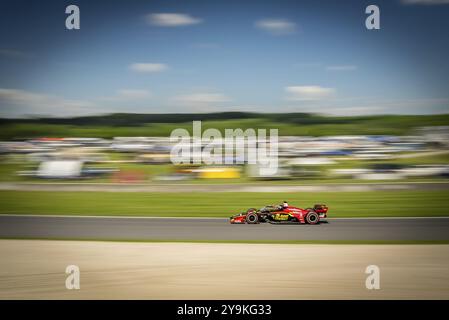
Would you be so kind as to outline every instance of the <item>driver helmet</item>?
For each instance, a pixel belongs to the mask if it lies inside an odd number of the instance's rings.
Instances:
[[[283,201],[282,207],[285,208],[287,208],[289,206],[287,202],[288,201]]]

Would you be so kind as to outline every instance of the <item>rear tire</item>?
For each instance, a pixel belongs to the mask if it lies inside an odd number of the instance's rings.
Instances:
[[[259,216],[254,212],[249,212],[248,214],[247,212],[246,218],[246,222],[249,224],[255,224],[259,223]]]
[[[312,211],[309,211],[307,214],[306,219],[305,219],[308,224],[313,225],[318,224],[319,222],[319,216],[316,212]]]

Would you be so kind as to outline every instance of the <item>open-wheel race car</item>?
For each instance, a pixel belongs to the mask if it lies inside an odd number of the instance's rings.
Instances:
[[[291,206],[285,202],[281,205],[272,205],[266,206],[260,209],[251,208],[244,212],[230,217],[230,224],[255,224],[267,222],[273,224],[309,224],[314,225],[319,223],[327,218],[328,207],[323,204],[316,204],[311,208],[304,209]]]

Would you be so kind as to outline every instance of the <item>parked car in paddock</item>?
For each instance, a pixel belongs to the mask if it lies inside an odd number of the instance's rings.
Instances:
[[[323,221],[327,218],[328,207],[323,204],[316,204],[311,208],[302,209],[297,207],[291,206],[285,201],[280,205],[271,205],[263,207],[260,209],[251,208],[244,212],[230,217],[230,224],[257,224],[261,223],[282,224],[305,224],[316,225]]]

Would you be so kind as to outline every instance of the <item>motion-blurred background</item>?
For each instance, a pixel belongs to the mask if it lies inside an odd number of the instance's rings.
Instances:
[[[0,192],[2,213],[182,215],[226,216],[249,207],[287,200],[298,206],[309,206],[316,202],[327,202],[335,216],[412,215],[447,215],[449,164],[449,66],[447,62],[449,19],[447,1],[404,0],[380,1],[380,30],[368,30],[365,26],[367,3],[358,1],[213,1],[77,1],[80,12],[80,30],[68,30],[65,26],[67,1],[26,2],[22,1],[1,1],[0,20]],[[170,160],[170,133],[177,128],[191,130],[192,121],[202,120],[203,129],[279,129],[279,171],[274,174],[261,176],[256,165],[173,165]]]
[[[2,164],[1,181],[44,182],[48,181],[138,183],[147,184],[165,182],[225,183],[300,184],[306,183],[391,181],[444,182],[449,176],[449,115],[413,116],[379,116],[333,117],[302,113],[283,114],[233,113],[192,114],[162,114],[156,115],[140,114],[130,114],[62,119],[24,119],[18,120],[2,119],[3,140],[0,144]],[[224,129],[279,128],[279,169],[277,173],[261,176],[255,164],[213,166],[201,165],[173,165],[170,158],[170,152],[174,144],[169,138],[171,131],[177,128],[184,128],[191,131],[192,120],[203,120],[203,129],[220,128],[224,137]],[[230,160],[238,164],[237,154]],[[215,140],[216,144],[221,146],[222,141]],[[209,142],[203,140],[203,147]]]

